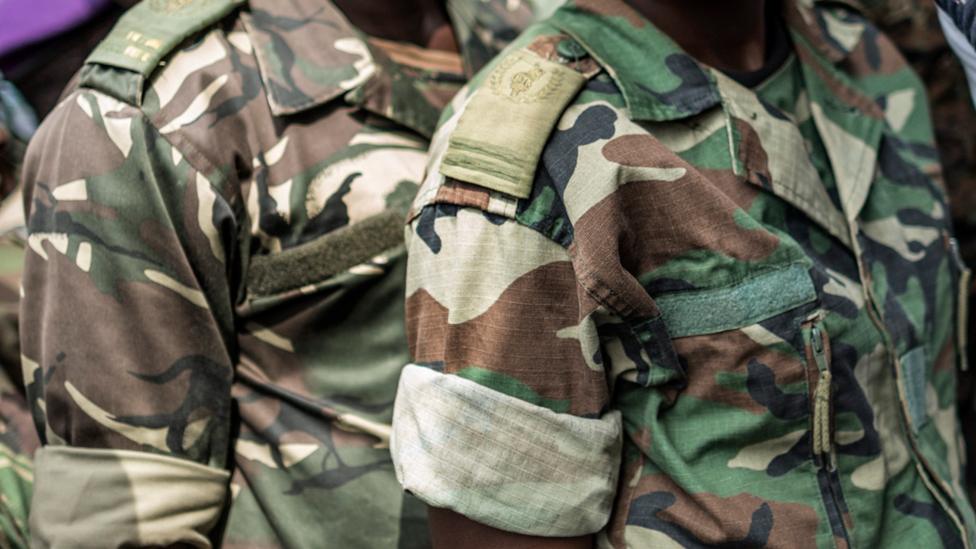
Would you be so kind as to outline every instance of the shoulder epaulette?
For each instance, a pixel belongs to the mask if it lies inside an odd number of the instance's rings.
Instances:
[[[118,21],[108,35],[93,51],[86,60],[81,76],[81,85],[98,89],[130,104],[140,104],[142,85],[163,59],[187,38],[215,23],[246,2],[246,0],[143,0],[125,13]]]
[[[524,48],[504,54],[469,100],[450,138],[440,169],[442,175],[520,198],[530,197],[537,165],[549,136],[559,119],[590,77],[599,72],[599,67],[577,41],[564,36],[542,36]]]

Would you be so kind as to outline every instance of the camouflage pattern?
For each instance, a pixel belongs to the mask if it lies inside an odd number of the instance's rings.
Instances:
[[[80,82],[47,118],[29,148],[25,165],[29,226],[22,312],[22,358],[30,410],[45,447],[37,452],[36,493],[31,510],[31,542],[36,546],[162,546],[406,548],[428,546],[425,505],[402,491],[395,479],[388,447],[394,393],[402,367],[408,360],[403,321],[404,272],[403,219],[422,177],[429,138],[441,109],[467,79],[460,55],[363,37],[331,3],[321,0],[252,0],[186,41],[147,74],[92,62],[82,70]],[[150,1],[134,8],[157,18],[194,7],[192,1]],[[148,32],[118,37],[152,47],[156,39]],[[508,1],[520,21],[530,6]]]
[[[970,265],[976,264],[976,134],[970,129],[976,126],[976,113],[964,70],[947,43],[939,24],[937,2],[930,0],[861,0],[869,15],[888,35],[921,77],[927,88],[936,140],[944,173],[945,183],[950,199],[950,212],[964,261]],[[960,414],[968,446],[968,475],[971,494],[976,489],[976,404],[976,381],[971,371],[963,374],[960,380]],[[976,286],[969,289],[970,311],[976,304]],[[973,348],[969,347],[969,361],[974,361]]]
[[[548,17],[564,0],[529,0],[515,1],[449,0],[445,2],[456,32],[456,37],[464,57],[466,70],[477,70],[486,65],[525,28],[535,20]]]
[[[976,523],[962,484],[964,454],[956,408],[956,369],[963,366],[966,270],[956,250],[923,85],[891,42],[860,14],[835,2],[784,0],[784,13],[794,44],[793,59],[764,84],[753,90],[696,61],[621,0],[574,0],[517,40],[516,51],[501,58],[452,103],[431,145],[432,162],[411,213],[408,235],[407,330],[413,360],[401,377],[391,442],[397,471],[406,488],[431,505],[446,507],[497,528],[534,535],[567,536],[596,532],[599,548],[702,547],[973,547]],[[470,179],[451,176],[473,155],[502,160],[506,133],[515,141],[531,128],[514,118],[501,127],[483,107],[490,102],[533,103],[540,114],[552,108],[547,100],[572,83],[565,67],[586,78],[582,90],[558,113],[524,198],[493,190],[509,171],[478,174],[479,164],[469,164]]]
[[[968,129],[976,125],[976,114],[964,71],[947,44],[938,20],[936,3],[929,0],[862,0],[870,16],[893,41],[925,83],[929,99],[932,119],[947,189],[950,197],[951,212],[962,255],[968,264],[976,264],[976,134]]]

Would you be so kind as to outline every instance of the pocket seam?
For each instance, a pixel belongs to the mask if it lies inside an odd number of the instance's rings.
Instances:
[[[252,257],[247,272],[246,281],[248,290],[252,295],[263,296],[274,295],[318,282],[366,262],[380,254],[404,244],[404,214],[396,210],[387,210],[355,224],[343,227],[309,242],[275,254]]]
[[[714,289],[696,290],[661,295],[654,298],[672,338],[714,334],[757,323],[809,303],[816,301],[818,297],[807,267],[801,263],[793,263],[784,267],[765,271],[735,284]],[[766,296],[766,302],[756,305],[755,295]],[[772,285],[762,289],[761,294],[756,291],[760,285]],[[722,315],[723,301],[727,311]]]

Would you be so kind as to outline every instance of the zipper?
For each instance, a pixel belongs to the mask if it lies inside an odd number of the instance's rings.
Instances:
[[[842,536],[850,548],[849,526],[844,519],[842,497],[834,481],[836,470],[836,458],[832,434],[833,412],[832,400],[833,392],[829,353],[829,337],[823,326],[822,315],[819,314],[807,322],[806,335],[812,361],[809,379],[813,377],[814,372],[812,368],[816,368],[817,385],[812,394],[812,427],[811,431],[812,449],[816,465],[819,469],[818,476],[823,475],[825,489],[820,493],[825,505],[831,507],[834,515],[838,518],[841,532],[834,532],[834,536]]]
[[[959,243],[955,237],[948,236],[948,242],[949,252],[955,267],[956,274],[953,278],[955,286],[957,304],[956,311],[956,342],[957,360],[961,371],[967,372],[969,368],[967,352],[968,342],[968,322],[969,288],[971,281],[971,272],[962,259]]]

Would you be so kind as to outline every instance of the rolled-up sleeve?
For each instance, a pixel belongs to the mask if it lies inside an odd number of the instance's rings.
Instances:
[[[220,517],[229,479],[229,472],[180,459],[146,453],[117,450],[96,450],[63,446],[53,446],[38,451],[35,461],[38,473],[30,519],[32,546],[57,548],[90,547],[170,546],[176,544],[193,547],[211,547],[209,533]]]
[[[231,348],[234,320],[227,264],[233,254],[236,224],[220,171],[189,163],[138,109],[96,92],[82,90],[67,98],[44,122],[27,153],[24,174],[30,200],[21,317],[22,362],[28,402],[44,447],[37,454],[31,518],[32,542],[35,547],[132,547],[180,544],[207,548],[209,530],[223,509],[227,495],[227,466],[232,369]]]
[[[407,289],[407,330],[415,363],[404,370],[397,397],[392,448],[397,474],[404,487],[431,505],[452,510],[484,524],[512,532],[542,536],[573,536],[599,531],[608,521],[617,485],[622,431],[619,413],[610,410],[607,374],[602,358],[599,325],[604,313],[579,286],[568,252],[564,247],[513,219],[504,219],[474,209],[435,204],[425,208],[413,223],[408,234],[410,254]]]

